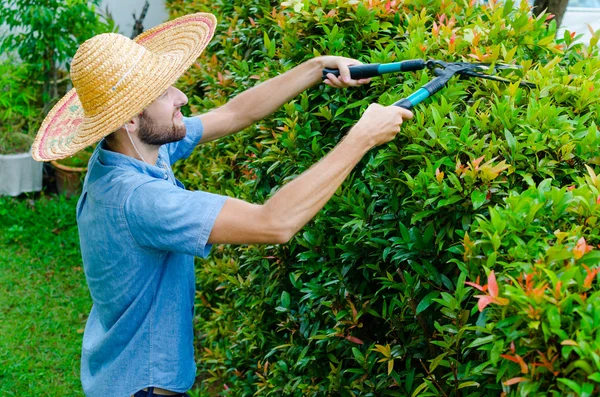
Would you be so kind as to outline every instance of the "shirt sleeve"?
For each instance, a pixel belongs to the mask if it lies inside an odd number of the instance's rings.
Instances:
[[[199,117],[184,117],[183,121],[186,128],[186,135],[182,140],[164,145],[166,146],[169,155],[170,165],[174,164],[178,160],[187,158],[200,141],[203,135],[203,125]]]
[[[208,239],[217,217],[227,197],[200,191],[190,191],[179,188],[165,181],[157,180],[145,183],[134,189],[127,199],[124,204],[124,215],[133,238],[140,247],[148,249],[177,252],[202,257],[206,257],[209,253],[212,245],[208,244]]]

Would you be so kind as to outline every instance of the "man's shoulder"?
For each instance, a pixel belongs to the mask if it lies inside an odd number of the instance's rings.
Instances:
[[[90,169],[91,173],[84,186],[83,192],[87,194],[88,198],[98,204],[106,206],[122,206],[125,201],[135,189],[142,185],[158,180],[150,176],[131,169],[117,167],[113,167],[100,175],[94,175],[94,168]]]

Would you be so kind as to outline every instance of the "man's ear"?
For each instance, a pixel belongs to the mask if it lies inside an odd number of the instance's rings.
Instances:
[[[137,130],[139,126],[140,120],[143,114],[143,112],[135,116],[134,116],[124,124],[121,128],[126,129],[125,127],[127,124],[127,128],[130,132],[133,130]]]

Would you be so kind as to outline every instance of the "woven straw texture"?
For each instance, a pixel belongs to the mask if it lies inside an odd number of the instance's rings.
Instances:
[[[208,44],[214,33],[216,19],[212,14],[198,13],[185,16],[154,27],[132,40],[115,33],[102,34],[89,39],[80,46],[71,63],[71,77],[74,87],[49,112],[42,124],[32,147],[33,158],[38,161],[49,161],[67,157],[107,136],[141,112],[178,80],[181,75],[194,63]]]

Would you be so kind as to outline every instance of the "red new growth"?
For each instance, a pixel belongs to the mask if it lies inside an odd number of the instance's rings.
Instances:
[[[593,250],[593,246],[587,244],[587,243],[584,237],[581,237],[578,241],[574,249],[573,250],[574,258],[577,260],[581,258],[587,253]]]
[[[465,284],[469,285],[483,292],[489,290],[489,294],[483,295],[477,295],[474,297],[479,298],[478,304],[478,308],[480,312],[484,310],[486,306],[492,303],[500,305],[506,305],[510,302],[505,298],[499,297],[499,291],[498,286],[494,272],[495,271],[491,271],[488,277],[488,284],[483,286],[478,284],[479,278],[477,279],[477,283],[465,282]]]

